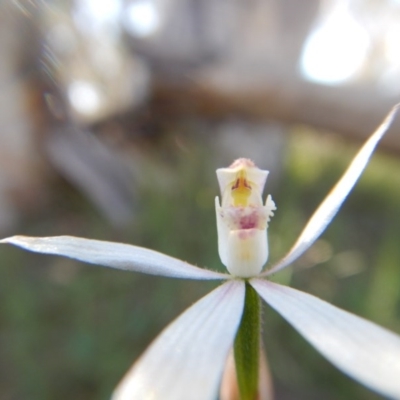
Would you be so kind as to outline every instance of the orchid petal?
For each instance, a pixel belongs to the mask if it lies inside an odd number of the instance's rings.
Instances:
[[[376,146],[390,126],[400,106],[398,103],[390,112],[382,123],[366,142],[356,155],[348,168],[341,178],[328,195],[313,214],[297,240],[287,255],[283,257],[280,261],[262,274],[264,276],[268,276],[288,266],[303,254],[319,237],[334,217],[366,166]]]
[[[219,273],[194,266],[180,260],[146,248],[125,244],[74,237],[70,236],[42,237],[13,236],[0,241],[0,243],[9,243],[34,252],[59,255],[64,256],[85,262],[120,269],[170,277],[203,280],[228,279],[229,275]]]
[[[216,398],[222,373],[239,325],[243,309],[245,292],[245,284],[241,281],[231,281],[222,285],[200,300],[187,310],[164,330],[127,374],[114,392],[112,400],[150,399],[155,400],[184,400],[188,399],[203,400],[208,400]]]
[[[264,280],[254,279],[250,283],[264,300],[279,313],[323,355],[338,368],[351,377],[373,390],[389,398],[400,399],[400,337],[373,323],[334,306],[313,296],[294,289]]]

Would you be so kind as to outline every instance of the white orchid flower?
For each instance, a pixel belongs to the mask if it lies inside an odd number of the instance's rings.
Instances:
[[[400,337],[364,319],[342,310],[306,293],[269,281],[268,277],[291,264],[311,246],[327,227],[364,169],[377,144],[392,122],[398,107],[396,106],[363,146],[339,181],[313,215],[293,247],[283,259],[267,270],[262,272],[268,257],[267,232],[268,222],[276,208],[270,196],[262,203],[262,193],[268,172],[260,170],[249,160],[239,159],[228,168],[217,171],[222,197],[222,206],[216,198],[217,225],[220,257],[230,274],[223,274],[200,268],[158,252],[130,245],[65,236],[39,238],[16,236],[1,240],[35,252],[62,255],[86,262],[114,268],[170,277],[205,280],[223,280],[227,281],[193,305],[167,327],[154,341],[126,375],[113,393],[112,400],[188,400],[210,400],[216,398],[229,351],[242,333],[241,327],[246,321],[246,308],[256,293],[279,313],[324,356],[343,372],[372,390],[392,399],[400,399]]]

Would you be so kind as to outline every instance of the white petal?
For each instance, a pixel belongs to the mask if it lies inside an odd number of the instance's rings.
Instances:
[[[219,273],[194,266],[182,261],[155,251],[140,247],[126,244],[80,238],[69,236],[47,237],[40,237],[14,236],[0,241],[0,243],[9,243],[34,252],[60,255],[76,259],[82,261],[114,268],[177,278],[214,280],[212,279],[226,279],[231,276]]]
[[[357,316],[333,306],[313,296],[294,289],[264,280],[255,279],[250,282],[263,299],[279,313],[313,345],[317,350],[342,371],[371,389],[393,399],[400,399],[400,337],[383,328]]]
[[[245,288],[244,281],[230,281],[219,287],[193,305],[164,330],[127,374],[113,394],[112,400],[131,400],[135,399],[168,400],[212,400],[216,398],[223,370],[229,351],[232,346],[240,321],[243,309]]]
[[[304,253],[319,237],[336,214],[340,207],[366,166],[370,157],[379,141],[388,129],[396,114],[400,104],[393,108],[382,123],[370,137],[357,154],[344,174],[315,212],[310,219],[297,240],[287,255],[270,269],[261,275],[267,276],[280,270],[289,265]]]

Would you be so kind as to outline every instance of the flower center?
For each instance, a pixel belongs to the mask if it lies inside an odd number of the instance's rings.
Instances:
[[[246,173],[244,170],[240,170],[237,174],[236,180],[234,184],[231,188],[233,202],[233,206],[237,207],[240,206],[247,206],[251,195],[252,187],[250,183],[248,183]]]

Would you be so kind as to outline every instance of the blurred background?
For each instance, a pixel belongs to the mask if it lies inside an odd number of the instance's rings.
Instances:
[[[152,248],[211,269],[223,270],[217,251],[214,197],[219,193],[214,169],[229,165],[237,156],[252,158],[260,167],[271,170],[266,190],[279,206],[269,228],[271,263],[287,251],[314,210],[344,170],[360,145],[400,97],[400,0],[230,0],[221,2],[210,0],[2,0],[0,6],[0,235],[24,234],[45,236],[65,234],[132,243]],[[106,399],[123,374],[162,328],[217,284],[166,279],[86,265],[68,259],[41,256],[3,245],[0,250],[0,396],[1,400]],[[361,180],[326,233],[291,269],[279,274],[275,279],[313,294],[400,333],[400,117],[376,152]],[[277,400],[350,399],[380,399],[333,368],[273,311],[264,307],[264,341],[273,376]]]

